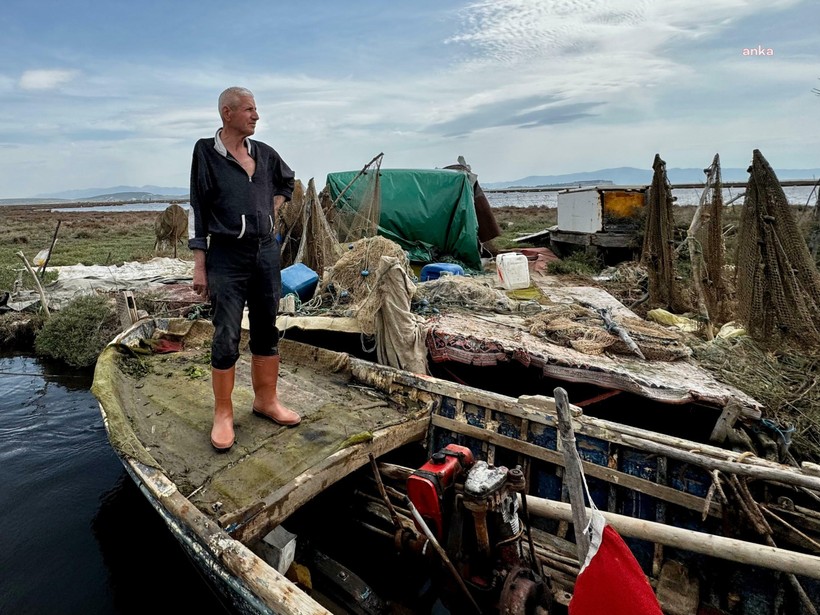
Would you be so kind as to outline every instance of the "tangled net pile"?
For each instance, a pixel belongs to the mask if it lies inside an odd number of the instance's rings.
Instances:
[[[417,285],[414,301],[419,302],[427,302],[430,306],[445,307],[455,307],[504,313],[516,311],[517,302],[510,298],[503,292],[494,288],[490,284],[473,278],[461,276],[444,276],[437,279],[424,282]]]
[[[572,348],[586,354],[599,355],[606,351],[618,354],[634,356],[634,352],[625,341],[618,336],[608,331],[604,320],[596,311],[577,304],[555,304],[544,308],[542,312],[526,321],[531,334],[549,339],[553,343]],[[691,350],[685,343],[681,335],[664,327],[636,318],[619,318],[617,324],[626,331],[648,360],[672,361],[691,357]]]
[[[381,236],[361,239],[349,245],[349,249],[330,267],[326,269],[317,294],[326,296],[334,303],[349,303],[348,309],[353,309],[368,297],[374,285],[376,272],[382,256],[396,257],[407,273],[412,276],[412,272],[406,253],[396,242]]]

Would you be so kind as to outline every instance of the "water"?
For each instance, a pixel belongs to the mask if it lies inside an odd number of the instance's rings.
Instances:
[[[523,192],[486,192],[487,199],[492,207],[527,207],[540,206],[553,208],[557,207],[557,199],[558,191],[550,191],[538,192],[527,191]],[[813,186],[784,186],[783,190],[790,204],[795,205],[805,205],[811,194],[809,205],[814,205],[817,193],[812,194]],[[698,205],[703,189],[690,188],[679,188],[672,191],[678,205]],[[723,192],[724,204],[745,192],[745,188],[736,188],[724,187]],[[734,201],[734,205],[740,207],[743,203],[743,197]]]
[[[539,206],[552,208],[557,207],[557,199],[558,189],[540,192],[531,191],[513,192],[485,192],[491,207],[530,207]],[[86,212],[121,212],[144,211],[163,211],[169,206],[169,202],[161,203],[136,203],[113,205],[104,205],[84,207],[56,207],[50,210],[57,213]],[[813,186],[784,186],[783,189],[790,204],[795,205],[805,205],[808,201],[811,206],[816,202],[816,193]],[[677,198],[676,205],[698,205],[703,189],[695,188],[673,189],[673,196]],[[744,192],[746,188],[740,187],[725,187],[723,191],[724,202],[728,203]],[[187,202],[179,204],[187,211],[191,204]],[[738,206],[742,205],[743,201],[742,197],[733,202]]]
[[[113,614],[172,612],[227,613],[131,480],[108,443],[96,400],[90,392],[92,371],[74,370],[30,356],[0,355],[0,528],[0,613],[19,615],[48,613],[52,615],[88,613]]]
[[[128,212],[163,211],[171,204],[168,202],[160,203],[136,203],[79,207],[59,207],[49,210],[53,213],[92,212]],[[189,207],[189,203],[179,203],[182,208],[187,211]]]

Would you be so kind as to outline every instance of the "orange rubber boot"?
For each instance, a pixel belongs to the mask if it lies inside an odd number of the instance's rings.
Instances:
[[[234,443],[235,438],[233,418],[232,393],[235,381],[235,366],[224,370],[212,368],[212,383],[215,403],[214,408],[214,419],[211,434],[211,445],[220,452],[224,452],[230,449]]]
[[[279,355],[269,356],[252,355],[252,382],[255,395],[253,406],[254,414],[266,417],[281,425],[292,426],[299,424],[301,420],[300,416],[280,403],[277,394],[277,385],[279,373],[280,359]]]

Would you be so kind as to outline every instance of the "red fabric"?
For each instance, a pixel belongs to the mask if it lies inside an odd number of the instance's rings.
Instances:
[[[153,352],[159,354],[178,352],[182,350],[182,342],[163,339],[154,341],[153,346]]]
[[[569,615],[663,615],[652,588],[634,556],[619,534],[608,524],[604,526],[602,540],[599,548],[577,578],[574,593],[569,605]]]

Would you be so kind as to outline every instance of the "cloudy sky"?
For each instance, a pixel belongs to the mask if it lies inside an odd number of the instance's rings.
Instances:
[[[463,154],[483,183],[622,166],[649,168],[656,152],[672,167],[705,167],[718,152],[725,167],[746,167],[757,147],[775,168],[820,168],[820,97],[811,92],[820,85],[820,2],[813,0],[348,0],[213,2],[209,0],[5,0],[0,18],[0,197],[23,197],[69,189],[123,185],[187,186],[192,144],[218,128],[217,97],[224,87],[241,84],[254,92],[261,117],[256,136],[277,149],[305,182],[312,177],[321,187],[328,172],[356,169],[382,151],[386,168],[442,168]],[[744,55],[744,49],[770,50],[771,55]]]

